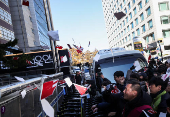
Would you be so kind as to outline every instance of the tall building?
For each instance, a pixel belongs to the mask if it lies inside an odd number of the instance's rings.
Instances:
[[[104,13],[105,21],[107,32],[109,44],[109,47],[123,47],[130,50],[134,49],[134,45],[133,38],[134,37],[138,36],[144,38],[140,41],[142,41],[142,45],[144,50],[146,51],[150,50],[151,54],[156,56],[159,49],[159,43],[164,54],[170,53],[170,10],[169,8],[170,4],[170,0],[102,0],[103,9]],[[121,11],[123,12],[127,15],[120,20],[117,20],[113,13],[119,12]]]
[[[11,40],[11,41],[15,39],[13,28],[11,17],[10,9],[9,7],[8,0],[0,0],[0,44],[4,44]]]
[[[24,51],[22,52],[38,51],[36,50],[50,49],[50,41],[48,35],[47,37],[47,32],[54,29],[53,26],[52,16],[51,13],[50,4],[49,0],[29,0],[29,6],[22,5],[22,1],[24,0],[9,0],[9,4],[12,18],[12,22],[15,36],[18,40],[19,38],[18,46]]]

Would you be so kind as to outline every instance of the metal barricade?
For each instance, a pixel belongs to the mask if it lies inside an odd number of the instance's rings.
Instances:
[[[0,87],[0,106],[1,110],[0,117],[36,117],[41,116],[42,112],[42,109],[40,99],[40,90],[36,88],[35,84],[38,85],[41,83],[41,78],[43,77],[38,77],[36,78],[31,79],[24,81],[26,82],[19,82],[12,84],[6,86]],[[60,106],[61,101],[63,97],[63,88],[57,86],[57,91],[54,91],[53,95],[50,96],[46,98],[49,103],[53,106],[55,111],[55,116],[57,113],[57,106]],[[58,74],[47,75],[43,76],[44,80],[44,82],[50,81],[56,79],[63,80],[63,73],[56,73]],[[26,89],[26,95],[24,99],[22,98],[21,94],[20,94],[22,90]],[[57,104],[55,103],[60,102]],[[58,91],[58,95],[57,93]]]

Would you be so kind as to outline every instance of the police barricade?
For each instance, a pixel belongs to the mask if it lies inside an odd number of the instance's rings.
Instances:
[[[31,79],[24,81],[26,82],[19,82],[12,84],[6,86],[0,87],[0,106],[1,110],[0,117],[40,117],[40,116],[42,117],[42,108],[40,100],[40,91],[36,86],[41,84],[41,81],[42,77],[38,77],[36,78]],[[58,86],[54,92],[53,95],[50,96],[45,99],[53,106],[55,113],[56,116],[58,108],[59,107],[62,101],[64,91],[62,87]],[[62,80],[63,80],[63,73],[61,72],[62,73],[58,73],[50,75],[43,76],[45,82],[57,79]],[[25,88],[26,92],[25,98],[22,98],[21,93]]]

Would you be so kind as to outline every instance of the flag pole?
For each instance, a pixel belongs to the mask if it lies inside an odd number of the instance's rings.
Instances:
[[[58,66],[57,72],[60,72],[60,61],[58,52],[58,48],[56,48],[57,44],[57,41],[54,41],[55,47],[55,51],[57,63],[56,62],[57,66],[56,69]]]
[[[54,42],[49,35],[50,40],[52,53],[53,56],[54,68],[56,74],[57,69],[56,56],[55,55]]]

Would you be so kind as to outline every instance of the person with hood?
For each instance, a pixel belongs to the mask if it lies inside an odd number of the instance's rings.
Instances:
[[[152,100],[153,100],[151,105],[153,109],[153,110],[157,112],[156,116],[158,117],[160,113],[166,113],[167,109],[167,106],[166,101],[169,97],[170,98],[169,92],[168,94],[165,90],[167,86],[167,82],[162,80],[161,77],[153,77],[149,82],[150,94],[152,98]]]
[[[135,80],[130,80],[132,81],[128,81],[125,89],[123,92],[124,94],[124,100],[128,101],[127,102],[124,107],[122,115],[124,116],[122,117],[146,117],[151,116],[149,117],[154,117],[155,112],[153,110],[151,106],[150,106],[152,101],[151,98],[146,92],[142,91],[141,87],[139,82]]]

